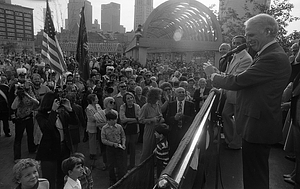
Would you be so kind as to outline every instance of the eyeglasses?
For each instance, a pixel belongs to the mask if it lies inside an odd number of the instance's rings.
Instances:
[[[121,88],[126,88],[128,86],[118,86]]]
[[[165,88],[164,91],[171,91],[171,88]]]
[[[146,75],[146,77],[151,77],[151,75]]]
[[[113,101],[108,102],[111,104],[115,104],[115,102]]]

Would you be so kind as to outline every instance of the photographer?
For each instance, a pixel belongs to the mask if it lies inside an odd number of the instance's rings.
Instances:
[[[35,153],[36,149],[36,145],[34,144],[33,129],[34,131],[33,116],[33,110],[37,108],[39,104],[39,101],[35,98],[31,84],[27,81],[25,80],[26,76],[26,71],[22,70],[19,74],[19,79],[21,76],[23,80],[24,77],[25,82],[23,83],[18,83],[14,85],[15,89],[15,96],[16,96],[12,104],[11,103],[11,108],[15,113],[15,130],[14,153],[14,159],[15,161],[21,158],[21,144],[24,131],[26,128],[27,137],[28,149],[29,153]]]

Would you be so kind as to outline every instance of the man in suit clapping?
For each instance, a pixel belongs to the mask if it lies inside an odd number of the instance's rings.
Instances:
[[[170,157],[172,157],[176,150],[181,140],[189,128],[194,118],[195,114],[195,108],[194,103],[186,100],[186,92],[184,88],[182,87],[178,87],[180,88],[175,89],[175,93],[176,99],[175,101],[169,103],[168,111],[166,115],[166,122],[170,127],[170,132],[168,137],[170,149]]]

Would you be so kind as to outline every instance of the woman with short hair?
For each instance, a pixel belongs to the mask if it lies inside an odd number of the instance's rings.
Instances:
[[[130,163],[128,169],[132,169],[135,165],[135,149],[136,151],[135,145],[137,141],[139,130],[139,120],[138,120],[140,112],[140,107],[139,105],[135,103],[135,99],[134,95],[130,92],[128,92],[123,95],[123,98],[124,104],[121,105],[120,110],[120,120],[123,126],[125,132],[126,138],[126,149],[129,149]],[[126,164],[127,166],[127,162],[126,160]]]
[[[102,170],[106,170],[107,169],[107,165],[106,149],[106,145],[103,144],[101,138],[101,131],[103,126],[107,124],[106,116],[105,115],[109,112],[114,112],[117,116],[118,114],[118,112],[117,111],[113,109],[115,104],[115,101],[113,97],[106,97],[103,102],[104,108],[104,109],[97,112],[94,116],[96,120],[97,127],[100,129],[99,136],[99,141],[102,157],[103,155],[103,165]]]

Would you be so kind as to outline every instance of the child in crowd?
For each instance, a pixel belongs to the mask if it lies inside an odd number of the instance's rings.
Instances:
[[[104,116],[106,116],[107,124],[102,128],[101,133],[101,139],[104,145],[107,145],[106,152],[108,164],[110,183],[110,185],[113,185],[117,180],[116,175],[117,173],[118,179],[119,180],[120,179],[125,175],[126,171],[126,162],[124,161],[125,157],[125,148],[126,150],[125,144],[126,138],[125,133],[121,125],[117,124],[117,114],[113,112],[109,112]],[[118,173],[114,172],[116,167],[117,172]]]
[[[38,162],[32,159],[28,158],[26,159],[22,159],[20,160],[14,165],[13,170],[13,180],[19,185],[15,188],[18,189],[49,189],[49,183],[47,179],[45,179],[39,178],[39,174],[38,172],[39,166]]]
[[[80,182],[78,178],[82,176],[83,174],[82,160],[80,158],[74,157],[69,157],[62,162],[62,169],[65,175],[66,174],[68,176],[67,181],[65,184],[64,189],[82,189]]]
[[[80,182],[82,189],[92,189],[93,187],[93,180],[91,171],[88,167],[84,166],[85,160],[85,156],[81,153],[75,153],[71,156],[81,159],[83,170],[83,175],[78,178]]]
[[[164,170],[168,163],[170,158],[169,157],[169,145],[167,139],[168,129],[168,125],[164,124],[161,124],[155,128],[155,136],[159,141],[154,151],[155,155],[156,153],[157,165],[157,176],[158,178],[163,170]]]

